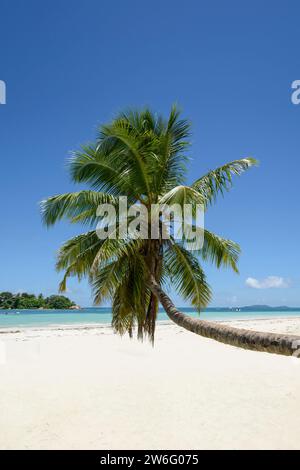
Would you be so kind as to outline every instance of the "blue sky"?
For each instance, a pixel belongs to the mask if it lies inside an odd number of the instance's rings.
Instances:
[[[260,167],[250,171],[235,182],[234,188],[206,214],[206,226],[223,236],[231,238],[241,244],[240,275],[207,266],[208,279],[214,290],[213,305],[241,305],[259,303],[300,306],[299,238],[300,106],[291,104],[291,82],[300,78],[299,47],[299,2],[169,1],[123,1],[107,2],[96,0],[74,1],[26,1],[2,0],[0,39],[1,48],[0,77],[7,84],[7,104],[0,107],[1,204],[0,259],[0,290],[43,292],[47,294],[56,293],[60,276],[54,270],[55,254],[61,242],[81,229],[61,224],[47,231],[41,224],[38,203],[43,197],[73,190],[65,166],[68,152],[93,139],[98,125],[109,120],[124,107],[149,105],[158,112],[167,113],[172,103],[177,102],[193,123],[193,132],[189,181],[224,162],[250,155],[260,159]],[[80,284],[71,280],[69,296],[84,306],[91,305],[90,290],[85,281]],[[175,296],[178,305],[183,303]]]

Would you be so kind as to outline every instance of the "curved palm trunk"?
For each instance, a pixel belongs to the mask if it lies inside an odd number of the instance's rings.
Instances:
[[[300,336],[295,336],[289,335],[260,332],[236,328],[219,324],[220,323],[193,318],[178,311],[169,297],[160,287],[153,277],[150,279],[150,287],[152,291],[158,298],[170,319],[178,325],[190,331],[202,336],[213,339],[217,341],[246,349],[286,355],[292,355],[299,357],[297,353],[300,348]]]

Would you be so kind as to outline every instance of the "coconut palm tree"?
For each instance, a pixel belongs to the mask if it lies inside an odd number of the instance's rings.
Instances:
[[[171,319],[192,331],[223,341],[245,346],[244,333],[197,319],[193,319],[177,311],[163,289],[170,284],[183,298],[200,311],[208,304],[211,298],[211,291],[200,261],[211,262],[218,267],[228,267],[238,272],[237,263],[240,250],[238,245],[205,229],[203,248],[189,252],[186,237],[178,241],[174,235],[166,239],[159,235],[158,239],[145,239],[128,237],[99,239],[96,229],[98,205],[110,203],[118,211],[119,196],[126,196],[129,204],[143,204],[149,210],[153,204],[179,204],[182,209],[187,202],[194,208],[201,203],[206,210],[216,200],[216,196],[230,189],[233,175],[239,175],[257,162],[251,158],[245,158],[227,163],[197,179],[190,185],[186,185],[187,150],[189,146],[190,124],[187,120],[181,119],[179,111],[173,106],[167,120],[146,109],[140,112],[131,110],[121,114],[109,124],[101,127],[95,143],[84,146],[73,154],[69,162],[69,168],[72,180],[76,183],[83,183],[91,188],[51,197],[41,202],[43,221],[48,227],[62,219],[88,226],[88,231],[65,242],[59,250],[56,269],[65,271],[59,290],[64,292],[68,276],[87,277],[92,287],[95,304],[99,304],[108,299],[112,302],[112,325],[115,331],[122,335],[127,332],[131,336],[136,330],[138,338],[149,337],[153,342],[158,308],[160,301]]]
[[[254,164],[255,160],[247,158],[231,162],[199,178],[190,185],[185,184],[186,169],[190,130],[190,122],[180,118],[180,112],[174,106],[167,120],[156,116],[148,108],[140,112],[130,111],[121,114],[109,124],[101,127],[95,143],[84,146],[73,154],[69,162],[71,178],[75,182],[88,184],[92,188],[51,197],[41,202],[43,222],[49,226],[64,218],[73,223],[80,223],[89,226],[90,230],[69,240],[62,245],[58,254],[57,269],[66,271],[59,289],[64,292],[68,276],[88,277],[93,289],[95,304],[99,304],[109,298],[112,302],[113,326],[120,335],[127,332],[131,335],[136,326],[139,339],[148,334],[153,340],[158,306],[158,297],[151,284],[150,277],[162,286],[171,281],[172,285],[184,299],[200,310],[208,304],[211,298],[211,291],[200,263],[200,259],[213,261],[217,266],[231,267],[237,273],[237,261],[240,250],[237,244],[205,230],[203,248],[198,252],[187,251],[184,238],[181,242],[170,236],[169,240],[157,239],[99,239],[96,231],[97,209],[100,204],[109,203],[118,211],[119,196],[126,196],[129,204],[141,203],[150,210],[152,204],[166,203],[183,205],[189,203],[194,207],[201,202],[206,208],[215,200],[216,196],[231,187],[233,175],[239,175]]]
[[[72,155],[68,166],[74,183],[83,183],[92,188],[51,197],[41,202],[42,218],[48,227],[63,219],[87,226],[90,230],[65,242],[59,250],[56,268],[65,272],[59,290],[65,292],[68,276],[88,277],[92,288],[96,305],[109,298],[112,303],[112,326],[117,333],[132,335],[136,329],[139,340],[147,336],[154,342],[155,323],[160,302],[171,320],[190,331],[226,343],[245,348],[296,356],[300,343],[300,337],[257,332],[232,328],[219,323],[204,321],[179,312],[163,289],[170,284],[183,298],[200,311],[209,304],[211,292],[200,261],[211,262],[218,267],[228,267],[238,272],[237,263],[240,251],[239,245],[204,229],[203,234],[203,245],[201,249],[190,251],[185,236],[180,240],[170,233],[168,238],[162,237],[163,222],[160,218],[159,238],[155,239],[148,237],[99,238],[96,226],[98,221],[97,208],[102,204],[109,204],[114,207],[118,217],[119,197],[126,196],[129,204],[143,204],[150,213],[153,204],[176,204],[183,208],[185,204],[190,204],[194,210],[201,203],[206,211],[219,195],[231,189],[233,175],[239,175],[257,163],[253,158],[244,158],[230,162],[205,174],[188,186],[185,181],[190,131],[190,122],[180,118],[180,112],[174,106],[167,120],[146,109],[140,112],[131,110],[121,114],[109,124],[101,127],[95,143],[84,146]],[[117,230],[121,222],[117,219]]]

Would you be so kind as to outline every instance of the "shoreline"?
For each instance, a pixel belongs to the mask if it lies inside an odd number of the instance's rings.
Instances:
[[[14,327],[8,326],[0,326],[0,335],[24,333],[28,332],[63,331],[83,331],[99,329],[106,329],[113,332],[112,327],[110,323],[79,323],[77,324],[55,324],[43,326],[18,326]],[[260,331],[268,331],[273,332],[275,327],[277,333],[278,331],[278,325],[283,326],[284,330],[289,326],[299,328],[299,335],[300,333],[300,314],[299,316],[285,317],[259,318],[251,319],[247,318],[243,319],[217,320],[211,320],[217,323],[224,324],[230,324],[231,326],[242,327],[248,329],[255,329],[257,323],[264,328]],[[157,326],[177,326],[170,320],[157,320]],[[282,330],[281,333],[293,334]],[[265,329],[266,327],[271,329]]]

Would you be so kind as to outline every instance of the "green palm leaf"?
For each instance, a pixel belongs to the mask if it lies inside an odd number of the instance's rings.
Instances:
[[[117,205],[118,201],[116,198],[106,193],[87,190],[83,190],[78,192],[64,194],[53,196],[45,200],[40,203],[41,209],[42,219],[45,225],[49,226],[53,225],[58,221],[64,218],[69,220],[71,222],[79,222],[88,223],[91,225],[95,223],[97,219],[96,214],[97,209],[100,204],[111,203],[109,204]]]
[[[232,176],[238,176],[251,167],[257,164],[257,160],[253,158],[245,158],[233,161],[207,173],[207,174],[196,180],[192,185],[195,190],[199,191],[208,202],[214,201],[218,193],[222,194],[227,191],[232,187]]]
[[[177,243],[170,243],[169,247],[164,254],[164,265],[170,276],[171,277],[172,285],[185,300],[189,301],[199,310],[207,306],[211,298],[211,291],[209,285],[207,284],[204,272],[195,256]]]

